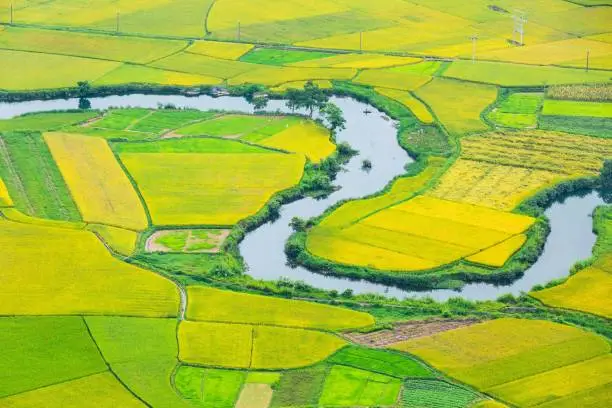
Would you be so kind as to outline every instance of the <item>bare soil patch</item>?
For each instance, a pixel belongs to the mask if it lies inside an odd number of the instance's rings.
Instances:
[[[353,342],[371,347],[385,347],[391,344],[415,338],[422,337],[479,323],[481,321],[474,319],[467,319],[463,320],[438,320],[418,321],[399,324],[395,326],[393,330],[384,330],[368,333],[351,332],[344,335],[347,339]]]

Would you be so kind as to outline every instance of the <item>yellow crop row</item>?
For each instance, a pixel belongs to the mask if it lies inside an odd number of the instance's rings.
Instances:
[[[0,315],[50,315],[73,314],[125,315],[155,317],[175,316],[178,312],[179,296],[177,288],[170,281],[152,273],[122,262],[114,258],[91,232],[17,223],[0,220],[0,246],[6,250],[0,261],[0,268],[6,281],[0,289],[3,301],[0,307]]]
[[[5,184],[1,178],[0,179],[0,207],[11,207],[13,206],[13,202],[10,196],[7,188]]]
[[[211,57],[225,59],[236,60],[249,51],[254,47],[252,44],[234,43],[211,41],[196,41],[193,45],[188,48],[187,51],[192,53],[205,55]]]
[[[596,267],[590,267],[577,273],[569,278],[564,284],[540,291],[538,291],[530,294],[549,306],[586,311],[590,313],[612,318],[612,274]]]
[[[212,366],[235,368],[270,369],[293,368],[310,365],[321,361],[346,344],[344,340],[330,334],[310,330],[265,326],[184,321],[180,324],[178,333],[179,343],[179,357],[183,362]]]
[[[87,223],[81,222],[64,221],[40,218],[27,215],[14,208],[3,208],[0,213],[7,219],[19,223],[48,227],[67,229],[80,230],[84,229]]]
[[[361,72],[354,81],[356,83],[378,87],[390,88],[408,91],[413,91],[421,87],[431,80],[431,76],[424,74],[412,72],[413,71],[400,70],[396,68],[389,68],[391,69],[371,70],[366,70]]]
[[[275,192],[297,185],[302,175],[305,161],[304,156],[295,154],[265,153],[244,154],[214,153],[201,154],[197,153],[121,153],[121,159],[136,182],[149,208],[153,222],[157,225],[181,225],[194,224],[231,225],[248,216],[257,212]]]
[[[233,61],[215,58],[209,56],[186,52],[182,52],[154,62],[150,66],[163,69],[211,77],[227,79],[258,68],[258,65],[237,61]]]
[[[263,140],[257,143],[266,146],[303,154],[313,162],[318,163],[323,159],[327,157],[335,151],[335,145],[331,142],[329,132],[326,128],[309,121],[292,126],[285,130]]]
[[[245,323],[258,325],[263,324],[309,328],[338,330],[368,326],[374,324],[374,319],[369,314],[357,312],[351,310],[314,303],[227,291],[200,286],[189,286],[188,291],[188,299],[187,318],[191,320],[218,322]]]
[[[413,353],[448,374],[487,392],[491,392],[493,387],[576,363],[610,353],[610,345],[605,339],[595,334],[572,327],[546,321],[504,318],[395,344],[393,348]],[[564,384],[554,383],[562,388]]]
[[[518,406],[534,406],[555,399],[561,398],[602,386],[612,387],[612,354],[607,354],[602,356],[535,375],[524,378],[489,389],[488,392],[514,404]]]
[[[381,88],[375,88],[375,91],[380,94],[395,100],[407,107],[422,123],[429,124],[434,123],[434,119],[428,108],[419,100],[407,92],[393,89]]]
[[[100,138],[61,133],[46,133],[44,137],[57,164],[85,221],[123,227],[136,230],[143,230],[149,225],[142,205],[138,196],[129,180],[116,160],[113,153],[105,140]]]
[[[466,258],[469,261],[494,267],[502,267],[510,257],[522,247],[527,238],[524,234],[519,234],[505,241],[490,248],[488,248],[476,254]]]
[[[416,91],[417,96],[426,102],[449,132],[453,134],[463,134],[471,132],[485,130],[489,127],[480,119],[481,112],[497,98],[497,89],[491,86],[451,80],[443,78],[434,78],[431,82]]]
[[[289,89],[303,89],[305,84],[309,81],[294,81],[290,82],[287,82],[271,88],[271,90],[279,92],[283,92]],[[322,89],[331,89],[333,85],[330,80],[313,80],[312,82]]]
[[[120,383],[111,372],[103,372],[81,378],[41,388],[4,398],[0,401],[3,407],[18,408],[28,408],[44,406],[50,408],[59,408],[66,407],[68,403],[73,406],[86,407],[118,406],[126,408],[141,408],[145,406]]]

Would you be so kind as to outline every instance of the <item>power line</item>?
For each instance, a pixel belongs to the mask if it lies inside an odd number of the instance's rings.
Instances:
[[[524,45],[524,27],[527,21],[526,16],[524,12],[519,10],[515,10],[513,16],[514,23],[514,27],[512,36],[512,40],[519,45],[522,46]],[[518,40],[515,39],[515,36],[518,37]]]

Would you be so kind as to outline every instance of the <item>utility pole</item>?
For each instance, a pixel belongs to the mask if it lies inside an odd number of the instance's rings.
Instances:
[[[360,54],[362,51],[363,53],[363,32],[360,32],[359,45]]]
[[[478,34],[473,34],[470,38],[472,41],[472,63],[475,63],[476,59],[477,42],[478,38]]]
[[[590,71],[589,70],[589,61],[590,53],[590,49],[587,49],[586,58],[586,72]]]
[[[241,33],[241,26],[240,21],[238,21],[237,26],[237,41],[240,41]]]
[[[10,6],[10,23],[12,26],[13,22],[13,3],[11,3]]]
[[[120,13],[121,12],[117,11],[116,16],[116,33],[118,34],[120,30]]]
[[[515,42],[522,46],[524,45],[524,26],[527,21],[524,11],[516,10],[513,15],[514,23],[514,28],[512,37]],[[517,35],[519,39],[515,41],[515,35]]]

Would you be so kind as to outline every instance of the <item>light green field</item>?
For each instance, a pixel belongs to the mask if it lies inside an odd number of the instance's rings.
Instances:
[[[518,128],[533,127],[537,126],[537,114],[542,105],[543,99],[543,94],[539,93],[522,93],[512,93],[502,100],[501,103],[488,114],[488,118],[496,124],[501,126]]]
[[[598,102],[570,101],[558,100],[545,100],[542,111],[542,115],[573,116],[579,116],[608,118],[612,118],[612,103]]]
[[[264,324],[331,330],[338,330],[368,326],[373,324],[374,320],[370,315],[345,309],[321,304],[275,298],[250,294],[226,291],[199,286],[189,286],[188,291],[188,301],[187,318],[199,321]]]
[[[176,373],[174,381],[178,390],[182,397],[189,401],[191,406],[206,408],[233,408],[245,380],[246,374],[241,371],[233,371],[214,369],[206,369],[189,366],[181,366]]]
[[[81,317],[0,317],[0,354],[0,405],[2,405],[2,397],[25,392],[58,383],[106,371],[107,367],[98,352],[94,343],[88,333],[86,325]]]
[[[255,48],[240,58],[240,61],[258,64],[275,65],[284,65],[302,61],[310,60],[328,57],[334,55],[330,53],[302,51],[293,51],[289,50],[285,51],[265,48]]]
[[[20,116],[10,119],[0,120],[0,132],[23,131],[32,131],[55,130],[59,129],[63,127],[85,122],[96,117],[98,114],[97,112],[77,111],[72,112],[49,112],[37,113]]]

